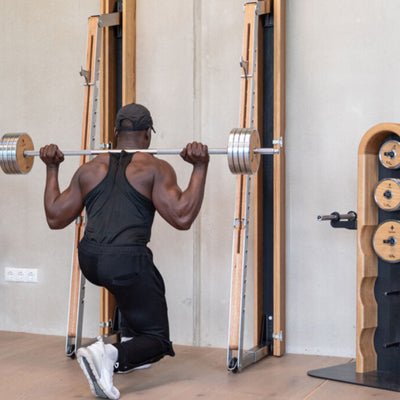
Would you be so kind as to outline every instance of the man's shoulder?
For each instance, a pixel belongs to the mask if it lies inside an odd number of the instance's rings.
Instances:
[[[87,162],[82,164],[79,168],[77,172],[80,175],[90,173],[93,171],[98,171],[102,169],[107,169],[109,164],[109,156],[106,154],[102,154],[97,156],[91,160]]]

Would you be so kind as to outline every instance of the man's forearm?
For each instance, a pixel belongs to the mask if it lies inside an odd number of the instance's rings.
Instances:
[[[46,215],[48,219],[52,217],[54,213],[54,211],[52,208],[56,199],[60,194],[58,175],[59,167],[57,166],[47,166],[46,173],[46,182],[44,196],[44,203]]]
[[[180,200],[181,204],[181,213],[184,226],[190,227],[193,222],[197,216],[200,210],[203,201],[205,189],[206,178],[207,174],[208,164],[201,164],[198,166],[194,166],[190,180],[187,189],[183,192]]]

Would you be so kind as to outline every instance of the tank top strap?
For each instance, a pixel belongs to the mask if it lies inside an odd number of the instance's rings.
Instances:
[[[108,175],[109,175],[114,178],[122,173],[123,174],[124,174],[127,167],[131,161],[133,156],[133,153],[128,153],[123,150],[119,153],[110,153],[110,162]]]
[[[122,150],[120,154],[116,154],[110,153],[117,156],[116,161],[115,159],[116,167],[116,176],[118,180],[123,179],[125,179],[125,172],[127,167],[130,163],[134,154],[135,153],[128,153],[123,150]]]

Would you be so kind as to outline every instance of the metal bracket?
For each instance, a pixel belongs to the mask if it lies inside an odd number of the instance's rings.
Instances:
[[[252,75],[248,75],[248,69],[249,63],[248,61],[243,59],[243,56],[241,56],[240,61],[239,63],[241,68],[243,69],[244,73],[245,74],[241,75],[241,78],[248,78],[252,77]]]
[[[271,13],[271,0],[262,0],[258,1],[246,1],[243,6],[244,9],[248,4],[256,4],[256,8],[255,11],[256,15],[262,15]]]
[[[82,65],[80,68],[79,74],[84,77],[85,81],[84,86],[93,86],[96,84],[94,83],[89,82],[89,79],[90,71],[83,69]]]
[[[112,142],[108,142],[110,143],[102,143],[100,144],[100,148],[105,150],[112,149],[112,145],[113,146]]]
[[[120,25],[121,21],[121,15],[120,11],[115,13],[103,14],[99,16],[98,22],[98,26],[101,28],[107,27],[116,26]]]
[[[107,322],[101,322],[99,323],[99,327],[103,328],[108,327],[112,327],[113,325],[112,319],[111,319]]]
[[[235,218],[234,221],[234,227],[236,227],[242,225],[244,227],[248,226],[247,225],[247,223],[246,219],[241,219]]]
[[[75,220],[75,224],[77,225],[81,223],[84,225],[86,222],[86,217],[85,214],[82,218],[82,216],[78,216]]]
[[[283,341],[283,333],[281,330],[279,334],[274,334],[273,333],[272,338],[276,340]]]
[[[278,139],[276,139],[272,140],[272,144],[275,145],[279,145],[280,148],[284,147],[283,146],[283,138],[282,136]]]

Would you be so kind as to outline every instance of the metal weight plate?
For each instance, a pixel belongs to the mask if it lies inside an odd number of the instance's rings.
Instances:
[[[396,263],[400,262],[400,221],[394,220],[387,220],[379,225],[376,230],[373,237],[373,247],[378,257],[387,262],[392,263]]]
[[[234,144],[234,140],[236,129],[232,129],[229,135],[228,143],[227,152],[228,165],[231,172],[234,173],[235,168],[234,166],[233,153],[234,149],[233,148]]]
[[[24,150],[33,150],[33,143],[29,135],[22,133],[14,133],[12,134],[4,134],[0,143],[0,168],[7,174],[26,174],[32,169],[34,158],[32,157],[24,157]]]
[[[228,149],[228,161],[230,169],[233,174],[242,174],[241,170],[239,158],[239,149],[240,133],[240,129],[233,129],[230,134],[229,144]]]
[[[2,139],[2,141],[0,143],[0,166],[3,171],[3,172],[7,173],[7,170],[5,161],[4,157],[5,151],[5,144]]]
[[[246,129],[245,144],[243,154],[244,161],[246,168],[246,174],[248,174],[252,175],[253,173],[251,166],[251,164],[250,155],[252,150],[251,147],[251,138],[253,131],[253,129]]]
[[[17,137],[13,134],[8,134],[7,137],[5,149],[5,158],[7,166],[8,172],[10,174],[14,174],[18,173],[15,154]]]
[[[235,174],[255,174],[259,168],[261,155],[254,153],[254,149],[260,147],[260,139],[257,130],[244,128],[236,128],[231,130],[229,137],[227,153],[228,157],[228,164],[231,172]]]
[[[400,179],[388,178],[380,181],[376,187],[374,194],[374,198],[376,203],[382,210],[389,211],[395,211],[400,209]]]
[[[400,142],[393,140],[389,140],[382,145],[379,152],[379,159],[382,165],[387,168],[392,169],[396,169],[400,168]]]
[[[247,174],[248,172],[246,159],[247,145],[247,130],[243,128],[241,129],[240,130],[239,136],[238,151],[238,157],[240,172],[238,173],[243,174]]]
[[[232,129],[229,136],[228,149],[227,154],[228,152],[228,162],[230,170],[233,174],[239,174],[238,155],[237,156],[238,146],[238,142],[239,138],[238,129],[236,128]]]
[[[12,138],[10,135],[4,135],[0,144],[0,165],[2,169],[6,174],[10,174],[14,173],[13,171],[13,167],[12,162],[9,161],[9,147],[10,149],[9,143]]]
[[[253,129],[242,129],[242,136],[240,152],[240,158],[242,165],[242,169],[243,173],[251,175],[255,174],[258,170],[260,163],[260,154],[256,154],[254,151],[255,149],[260,147],[260,139],[257,130]]]
[[[7,148],[7,157],[9,168],[12,174],[14,174],[18,173],[16,161],[16,148],[17,138],[14,134],[9,137]]]

